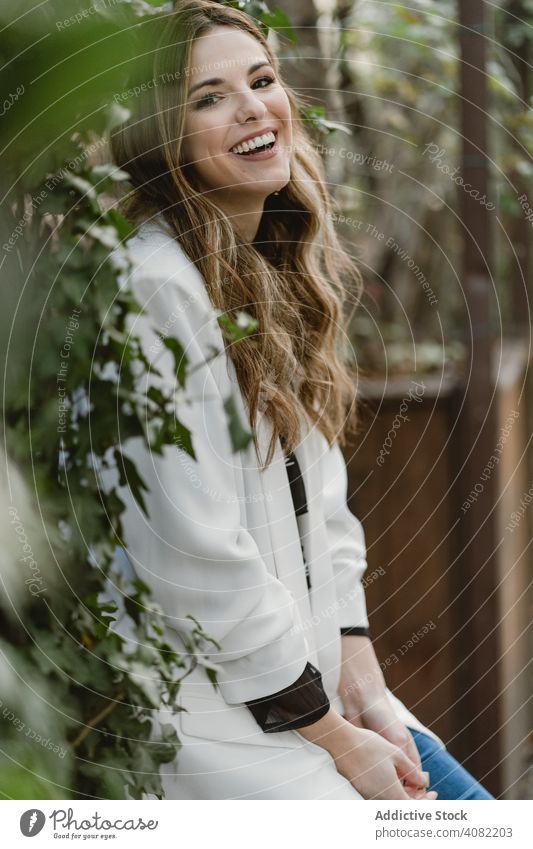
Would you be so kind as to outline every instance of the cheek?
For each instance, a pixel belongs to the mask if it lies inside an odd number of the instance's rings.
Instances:
[[[291,109],[289,100],[283,92],[280,92],[271,108],[283,121],[285,131],[288,133],[292,133]]]
[[[187,150],[194,152],[198,157],[213,156],[220,153],[224,148],[224,138],[226,131],[228,120],[219,114],[217,118],[213,118],[209,121],[204,120],[200,121],[190,122],[187,129],[184,134],[192,133],[186,136]]]
[[[181,149],[183,158],[188,162],[200,162],[205,161],[209,154],[211,134],[200,122],[190,121],[184,126],[183,133],[184,138]]]
[[[198,180],[202,186],[215,188],[224,183],[226,168],[233,167],[234,163],[228,163],[228,159],[225,155],[225,128],[221,130],[217,124],[199,126],[197,122],[191,123],[184,130],[184,134],[189,133],[194,134],[186,136],[181,147],[181,160],[191,164]]]

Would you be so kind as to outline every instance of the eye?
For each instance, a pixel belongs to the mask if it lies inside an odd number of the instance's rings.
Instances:
[[[195,108],[198,109],[214,105],[220,96],[215,93],[208,93],[195,102]],[[264,76],[254,81],[252,88],[256,87],[258,83],[263,83],[265,84],[258,87],[260,88],[264,88],[274,83],[276,78],[269,76]]]
[[[209,93],[204,96],[195,102],[195,108],[198,109],[204,107],[213,105],[213,99],[219,96],[214,93]]]
[[[269,76],[265,76],[253,81],[255,82],[251,85],[254,86],[260,82],[266,81],[266,85],[265,86],[261,86],[261,88],[265,87],[275,82],[275,78]]]

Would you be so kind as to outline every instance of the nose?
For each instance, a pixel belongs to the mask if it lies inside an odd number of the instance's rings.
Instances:
[[[238,123],[243,123],[251,118],[254,119],[261,119],[267,112],[267,108],[263,101],[256,94],[253,90],[247,89],[234,94],[236,106],[235,118]]]

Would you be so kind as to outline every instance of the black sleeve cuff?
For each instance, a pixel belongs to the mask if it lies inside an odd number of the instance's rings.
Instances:
[[[313,724],[325,715],[329,711],[330,703],[323,687],[321,673],[312,664],[308,662],[302,674],[297,681],[275,694],[250,701],[245,703],[262,729],[266,733],[295,729]]]
[[[368,627],[341,627],[340,630],[341,636],[349,635],[364,636],[370,637],[370,631]]]

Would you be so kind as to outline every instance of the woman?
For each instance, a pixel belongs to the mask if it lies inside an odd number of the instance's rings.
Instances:
[[[126,281],[145,310],[132,324],[154,366],[142,387],[175,388],[174,359],[163,337],[174,336],[186,351],[188,380],[176,414],[192,434],[194,460],[182,448],[182,437],[160,454],[149,455],[138,438],[123,445],[147,485],[148,523],[125,486],[118,492],[126,504],[124,531],[127,551],[138,575],[147,583],[166,614],[169,640],[181,650],[194,616],[217,642],[209,658],[218,666],[216,690],[200,667],[181,684],[180,701],[187,711],[159,719],[175,723],[183,746],[163,779],[167,798],[212,799],[436,799],[424,768],[430,762],[433,779],[451,769],[465,794],[484,793],[451,759],[433,733],[424,728],[386,688],[370,640],[361,578],[366,565],[362,527],[346,506],[347,472],[341,451],[353,406],[354,379],[340,355],[345,275],[357,275],[334,234],[321,163],[302,126],[294,93],[282,81],[277,61],[261,33],[244,13],[205,0],[184,0],[167,19],[154,59],[154,77],[134,106],[134,114],[111,138],[115,162],[130,174],[133,192],[125,209],[140,228],[128,244],[137,267]],[[215,313],[244,310],[258,320],[257,331],[238,340],[223,335]],[[226,412],[231,397],[243,422],[248,420],[254,439],[243,449],[233,452]],[[427,748],[423,765],[409,726]]]

